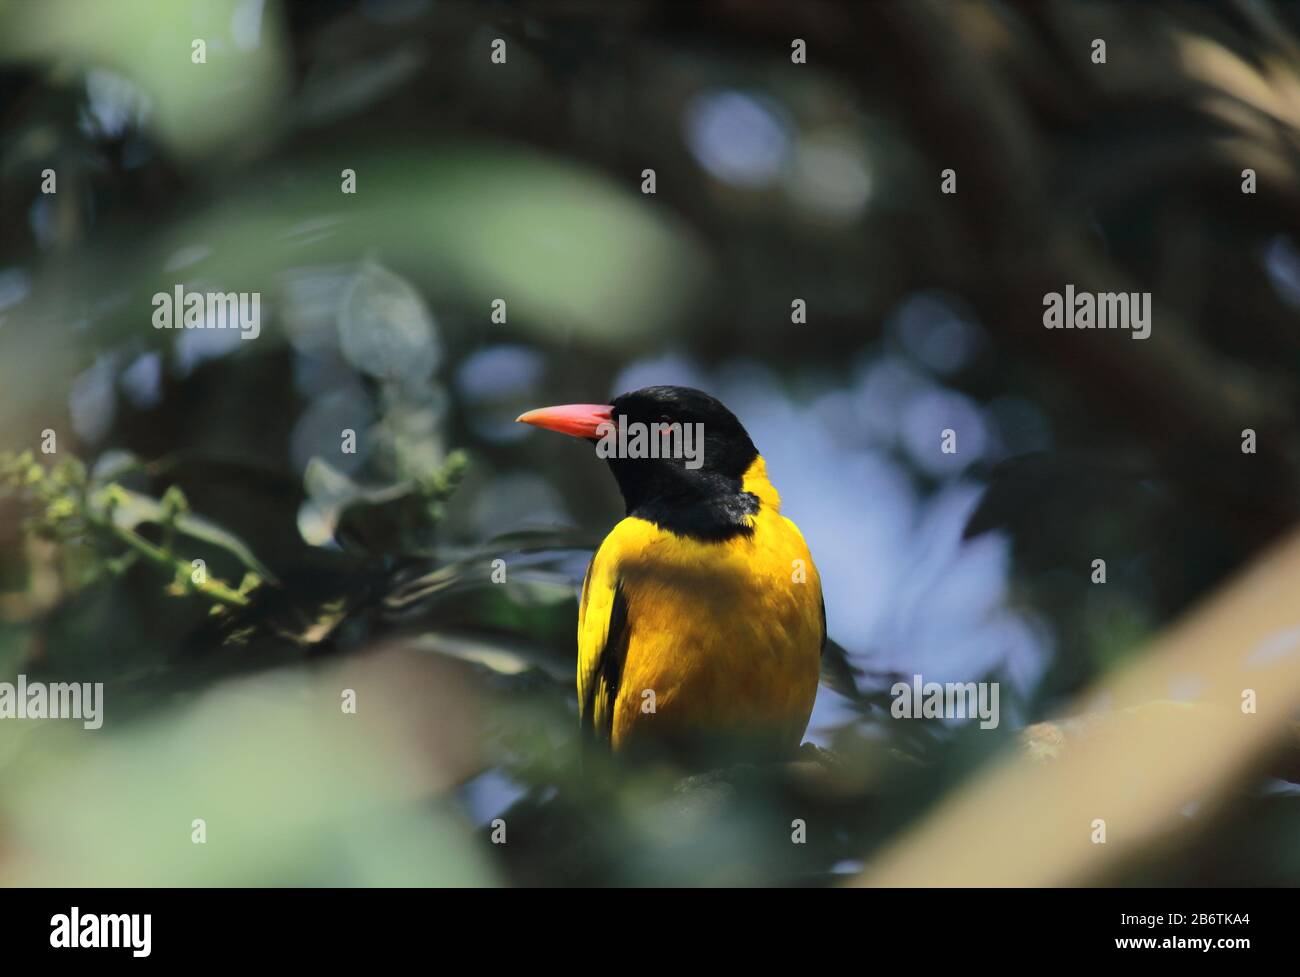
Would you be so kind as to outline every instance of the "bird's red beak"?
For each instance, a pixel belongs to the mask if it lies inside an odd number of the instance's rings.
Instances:
[[[600,426],[611,422],[613,408],[609,405],[579,404],[569,404],[535,409],[519,416],[516,421],[576,437],[592,439],[599,439],[603,432],[599,431]]]

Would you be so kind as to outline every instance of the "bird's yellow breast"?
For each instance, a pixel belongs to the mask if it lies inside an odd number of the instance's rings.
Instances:
[[[799,529],[779,512],[779,496],[768,481],[761,457],[748,470],[742,487],[760,498],[759,510],[750,519],[752,530],[715,543],[677,535],[642,519],[627,517],[614,528],[600,547],[588,572],[579,619],[579,700],[593,729],[609,736],[616,750],[644,737],[713,732],[754,735],[784,750],[796,749],[806,728],[818,684],[824,629],[820,579]],[[624,656],[615,670],[617,688],[602,688],[612,671],[599,660],[604,653]],[[623,632],[622,643],[609,652],[611,615]]]

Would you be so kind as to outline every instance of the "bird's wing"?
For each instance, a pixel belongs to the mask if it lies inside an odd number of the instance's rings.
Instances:
[[[821,629],[821,640],[820,651],[824,660],[828,637],[827,618],[825,604],[824,593],[819,593]]]
[[[606,741],[610,739],[616,701],[628,644],[629,626],[626,594],[618,578],[617,561],[609,556],[603,546],[593,558],[584,580],[579,611],[577,685],[581,727],[585,733]]]

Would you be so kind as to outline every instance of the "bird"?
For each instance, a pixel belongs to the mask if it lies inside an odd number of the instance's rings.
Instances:
[[[826,614],[819,574],[799,528],[781,513],[781,497],[768,478],[766,463],[737,417],[717,399],[700,390],[678,386],[651,386],[620,395],[607,404],[566,404],[527,411],[517,421],[592,442],[609,464],[627,511],[597,548],[583,580],[578,612],[577,685],[580,726],[587,739],[619,755],[667,750],[676,757],[725,750],[765,759],[791,758],[799,751],[816,696],[826,635]]]

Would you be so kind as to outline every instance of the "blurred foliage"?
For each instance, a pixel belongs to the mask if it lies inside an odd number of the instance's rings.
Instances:
[[[243,543],[220,529],[190,515],[184,493],[172,486],[159,501],[130,492],[115,482],[88,481],[84,466],[76,458],[59,462],[47,470],[36,462],[30,451],[0,453],[0,492],[9,489],[34,504],[40,512],[24,522],[24,528],[36,536],[68,543],[99,543],[122,550],[84,568],[91,583],[101,571],[120,575],[141,557],[172,577],[168,592],[179,595],[197,592],[220,606],[246,607],[249,602],[248,594],[270,575]],[[249,569],[237,590],[218,578],[209,578],[205,569],[178,558],[173,550],[177,532],[223,548]],[[157,546],[135,530],[145,522],[155,523],[161,530],[163,542]]]
[[[1070,765],[1065,739],[1044,751],[1039,722],[1108,703],[1077,698],[1149,660],[1148,640],[1279,538],[1300,513],[1300,169],[1300,14],[1290,4],[932,3],[485,4],[423,0],[43,0],[0,0],[0,680],[105,682],[106,723],[95,733],[52,720],[0,722],[0,882],[24,884],[828,884],[894,860],[905,832],[983,782],[1023,742]],[[511,423],[524,408],[591,400],[650,382],[706,385],[739,413],[823,571],[831,635],[848,652],[835,692],[823,689],[804,757],[776,768],[610,764],[581,754],[573,689],[575,594],[591,550],[621,512],[613,483],[582,445],[532,437]],[[1294,768],[1231,758],[1239,778],[1205,776],[1195,810],[1152,813],[1173,843],[1129,852],[1108,877],[1128,884],[1297,884]],[[914,674],[1003,683],[1002,727],[888,720],[889,685]],[[1152,290],[1157,313],[1151,339],[1043,330],[1042,296],[1070,281],[1080,290]],[[262,332],[153,329],[150,296],[176,288],[261,293]],[[1198,702],[1203,688],[1172,665],[1150,697]],[[1279,677],[1260,707],[1278,730],[1297,708]],[[971,885],[1003,877],[969,850],[950,864]],[[959,432],[959,456],[938,453],[940,429]],[[1109,564],[1105,588],[1088,582],[1096,556]],[[191,844],[192,819],[207,820],[207,846]],[[957,169],[958,193],[937,191],[945,168]],[[807,41],[808,63],[791,64],[791,39]],[[789,843],[794,818],[808,823],[808,844]],[[1258,432],[1258,454],[1240,453],[1244,428]],[[1240,193],[1245,167],[1258,171],[1257,194]],[[1097,37],[1108,40],[1107,65],[1089,60]],[[808,301],[807,323],[791,322],[793,299]],[[1120,737],[1114,766],[1141,752]],[[643,169],[656,169],[657,193],[641,193]]]

